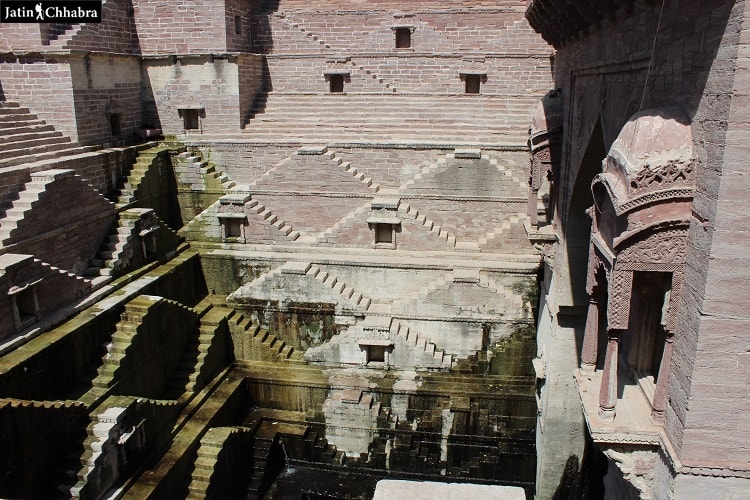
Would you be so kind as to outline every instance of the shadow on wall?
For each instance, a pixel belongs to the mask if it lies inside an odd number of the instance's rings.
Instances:
[[[273,48],[273,35],[269,20],[269,15],[278,10],[279,0],[267,0],[262,2],[257,12],[251,16],[250,28],[251,44],[251,49],[254,53],[261,54],[267,54],[272,52]]]

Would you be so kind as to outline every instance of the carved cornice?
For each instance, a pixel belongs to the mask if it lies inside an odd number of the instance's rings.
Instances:
[[[615,21],[619,17],[630,16],[636,8],[653,4],[655,0],[529,0],[526,12],[526,17],[529,23],[545,40],[558,49],[574,38],[585,35],[599,28],[603,23]]]

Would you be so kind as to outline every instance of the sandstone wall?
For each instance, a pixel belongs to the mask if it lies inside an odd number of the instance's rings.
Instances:
[[[181,0],[139,0],[134,3],[134,16],[141,53],[145,55],[170,54],[200,54],[233,51],[245,46],[246,29],[239,37],[234,35],[234,15],[245,15],[251,9],[242,9],[243,2],[239,0],[228,2],[221,0],[213,0],[196,4],[186,4]]]
[[[147,115],[144,120],[148,123],[158,124],[165,134],[183,133],[183,120],[179,113],[179,109],[198,109],[200,116],[200,128],[207,131],[220,132],[238,131],[242,125],[260,85],[262,70],[262,60],[255,55],[221,57],[199,56],[181,59],[152,59],[144,61],[143,83],[145,91]]]
[[[138,51],[138,44],[135,27],[133,23],[132,12],[133,0],[106,0],[102,2],[101,23],[88,23],[76,25],[49,43],[50,48],[63,49],[97,51],[106,52],[112,54],[130,54]]]
[[[18,102],[40,118],[55,126],[56,130],[75,140],[77,136],[73,77],[71,73],[68,60],[62,57],[56,58],[37,55],[0,57],[0,84],[6,100]]]

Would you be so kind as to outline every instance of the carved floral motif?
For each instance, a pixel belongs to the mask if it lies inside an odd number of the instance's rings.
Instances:
[[[666,165],[661,165],[655,168],[649,165],[645,165],[635,176],[631,178],[630,185],[631,194],[637,194],[645,192],[665,189],[669,188],[671,184],[692,184],[694,168],[693,162],[685,163],[681,161],[670,160]]]
[[[632,271],[615,270],[610,273],[607,316],[608,322],[608,328],[614,330],[628,330],[633,275]]]
[[[671,229],[671,230],[655,232],[645,238],[635,242],[624,248],[617,253],[618,263],[649,264],[684,264],[686,259],[687,237],[686,229]],[[649,270],[645,266],[642,270]]]

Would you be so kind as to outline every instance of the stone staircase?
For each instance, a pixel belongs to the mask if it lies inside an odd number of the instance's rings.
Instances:
[[[424,338],[420,337],[418,333],[404,324],[399,319],[393,318],[390,327],[390,333],[406,342],[425,352],[427,356],[427,359],[423,366],[417,366],[421,368],[437,368],[446,370],[451,368],[453,364],[453,358],[451,354],[447,354],[445,351],[438,349],[436,345]]]
[[[113,276],[122,268],[126,265],[130,255],[134,252],[140,252],[141,248],[133,248],[132,240],[135,238],[137,229],[136,225],[138,218],[123,217],[123,211],[118,218],[114,231],[109,233],[102,244],[97,255],[91,262],[89,267],[86,272],[86,276]]]
[[[418,293],[408,296],[397,297],[391,304],[391,310],[393,314],[405,314],[410,311],[414,311],[414,306],[426,300],[429,295],[438,290],[445,290],[453,283],[453,275],[447,272],[442,274],[435,280],[434,280],[427,286],[420,287]]]
[[[301,148],[296,152],[264,173],[251,186],[260,191],[267,190],[272,191],[295,192],[300,190],[304,186],[305,191],[372,193],[377,193],[380,188],[379,184],[373,183],[373,179],[359,172],[348,162],[337,156],[325,146],[309,146]],[[311,172],[311,167],[316,169]]]
[[[309,241],[318,244],[326,244],[335,243],[335,240],[340,233],[346,228],[350,226],[359,218],[371,212],[371,201],[367,200],[365,203],[357,207],[348,214],[326,230],[314,236],[310,237]]]
[[[129,261],[135,252],[142,252],[140,245],[134,244],[133,240],[137,237],[138,225],[140,218],[140,209],[121,210],[113,228],[103,241],[96,256],[92,259],[85,273],[86,277],[115,277],[121,274],[128,266]],[[159,231],[169,231],[176,240],[181,241],[182,237],[163,222],[155,214],[154,216],[159,222]]]
[[[236,438],[244,434],[250,434],[252,430],[242,427],[216,427],[208,430],[205,435],[201,438],[188,490],[187,500],[201,500],[219,497],[222,493],[226,494],[222,487],[221,481],[227,478],[215,476],[216,469],[223,466],[227,469],[232,466],[228,463],[233,458],[227,447],[233,446]]]
[[[373,80],[382,85],[387,92],[393,93],[397,93],[397,88],[395,87],[395,83],[387,81],[371,70],[362,65],[360,65],[354,61],[350,61],[350,63],[354,68],[360,72],[362,72]]]
[[[338,279],[322,269],[317,264],[310,264],[305,273],[308,276],[317,280],[323,284],[329,287],[351,303],[360,310],[365,311],[369,309],[372,300],[353,288]]]
[[[514,227],[520,227],[523,223],[523,221],[528,219],[525,213],[517,213],[507,217],[506,221],[494,226],[492,231],[487,232],[485,235],[477,239],[476,243],[480,248],[485,246],[490,242],[504,236],[510,230]]]
[[[425,227],[438,238],[443,240],[451,247],[456,247],[456,236],[440,226],[423,214],[409,204],[402,200],[398,209],[399,213],[408,216],[412,218]]]
[[[131,167],[122,188],[116,192],[116,207],[122,208],[127,206],[138,199],[139,192],[138,191],[141,184],[159,155],[168,149],[162,146],[156,146],[156,147],[140,151],[134,163]]]
[[[79,23],[49,23],[48,39],[42,44],[47,45],[53,45],[57,47],[64,47],[67,42],[77,33],[81,26]]]
[[[25,108],[14,102],[0,102],[0,168],[38,161],[45,159],[51,159],[68,154],[73,154],[93,150],[95,147],[81,147],[76,144],[49,125]]]
[[[236,183],[225,173],[219,170],[215,163],[203,160],[199,152],[195,151],[181,152],[177,156],[178,166],[174,168],[179,184],[188,185],[191,190],[221,189],[227,191],[236,186]]]
[[[317,43],[323,49],[329,49],[332,47],[323,40],[321,40],[319,36],[312,33],[299,23],[290,18],[288,14],[281,12],[274,16],[279,18],[288,26],[299,31],[299,32],[304,34],[311,43]]]
[[[235,314],[234,310],[228,308],[212,306],[206,306],[202,308],[198,307],[196,312],[200,317],[200,326],[196,336],[190,339],[183,348],[183,356],[169,386],[166,390],[167,399],[177,399],[186,394],[191,394],[200,391],[226,363],[228,359],[228,339],[222,333],[223,324]],[[167,299],[163,299],[166,303],[171,303],[177,306],[184,307],[181,303]]]
[[[49,270],[51,274],[52,273],[58,273],[66,276],[74,280],[78,283],[85,286],[91,286],[91,280],[68,271],[54,266],[48,263],[44,262],[39,259],[34,259],[34,262],[40,265],[44,268]]]
[[[261,361],[300,363],[304,361],[302,353],[275,336],[253,321],[252,317],[237,313],[233,318],[229,318],[229,327],[236,353],[242,353],[242,359]]]
[[[245,207],[250,210],[251,214],[255,214],[280,232],[291,241],[295,241],[300,238],[300,232],[296,230],[285,221],[280,219],[268,208],[257,200],[251,199]]]
[[[121,361],[125,358],[133,342],[133,338],[139,333],[139,328],[154,302],[143,296],[139,296],[127,303],[110,341],[106,347],[107,351],[93,381],[93,387],[103,390],[109,389],[115,382],[115,376],[121,365]]]
[[[522,196],[528,193],[529,185],[527,180],[519,179],[516,173],[506,167],[498,161],[498,159],[492,156],[488,157],[490,165],[494,166],[498,171],[507,176],[515,183],[517,184],[520,190],[520,193]]]
[[[33,180],[25,184],[24,190],[19,192],[18,199],[12,202],[5,212],[5,217],[0,220],[0,244],[5,245],[11,243],[14,231],[22,229],[25,224],[34,224],[27,218],[27,214],[37,205],[42,203],[47,193],[45,192],[48,184],[53,181]]]
[[[436,173],[447,167],[447,161],[455,159],[455,153],[448,153],[448,154],[441,156],[435,163],[421,164],[417,173],[399,187],[399,192],[409,192],[413,187],[415,185],[427,175]]]
[[[349,162],[345,161],[341,158],[337,157],[335,152],[327,152],[329,158],[346,171],[345,172],[350,174],[357,180],[363,183],[367,187],[371,189],[374,194],[380,191],[380,186],[378,183],[374,183],[372,178],[360,172]]]
[[[523,147],[528,140],[528,119],[533,109],[534,99],[530,97],[495,96],[377,94],[300,94],[271,92],[259,97],[250,119],[245,125],[243,133],[258,141],[270,140],[341,141],[412,141],[449,143],[498,144]]]

